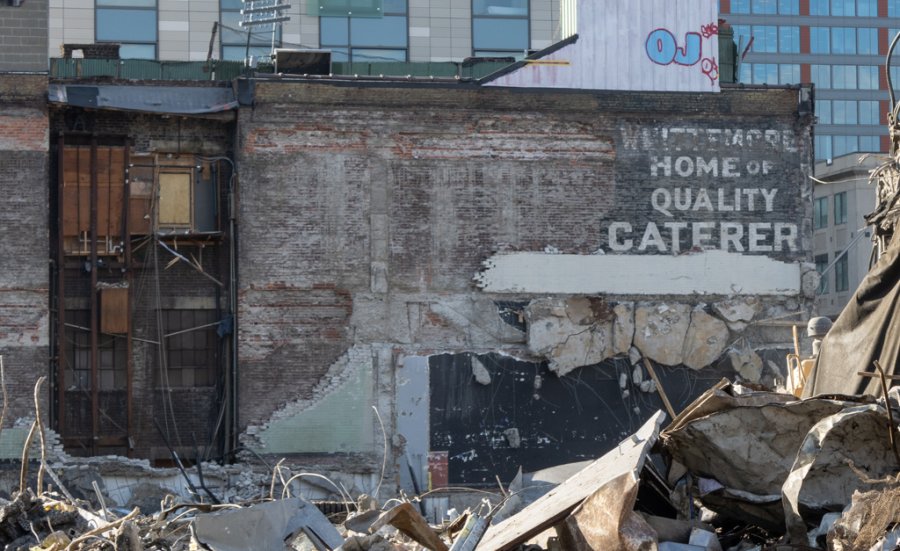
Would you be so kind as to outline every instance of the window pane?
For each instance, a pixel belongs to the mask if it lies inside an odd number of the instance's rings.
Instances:
[[[830,36],[829,29],[824,27],[810,27],[810,45],[811,53],[818,53],[825,54],[830,53]]]
[[[849,278],[848,269],[849,265],[848,260],[848,256],[846,253],[836,261],[834,266],[835,276],[835,292],[841,292],[849,290]]]
[[[831,52],[835,54],[856,54],[856,29],[852,28],[834,27],[832,30]]]
[[[140,9],[114,9],[104,8],[96,10],[96,20],[97,24],[96,39],[102,41],[136,41],[155,42],[157,33],[156,11]]]
[[[731,5],[731,13],[738,14],[746,14],[750,13],[750,0],[732,0]]]
[[[858,45],[857,50],[859,54],[872,55],[878,55],[878,33],[876,28],[861,28],[857,30],[857,37]]]
[[[141,7],[156,8],[156,0],[97,0],[95,4],[99,7]]]
[[[831,7],[831,14],[835,16],[855,16],[855,0],[832,0]]]
[[[795,27],[779,27],[779,52],[790,53],[799,53],[800,49],[799,42],[799,27],[793,26]]]
[[[748,25],[734,25],[733,27],[734,36],[734,40],[739,49],[738,54],[740,55],[749,43],[751,35],[751,27]]]
[[[528,16],[528,0],[474,0],[473,5],[473,15],[514,16]]]
[[[877,90],[879,85],[878,68],[877,66],[860,66],[858,69],[858,89],[873,90]]]
[[[876,136],[860,136],[859,140],[860,150],[862,152],[880,152],[880,139]]]
[[[752,12],[758,14],[776,14],[776,0],[752,0]]]
[[[839,156],[859,151],[858,150],[858,143],[857,136],[833,136],[833,151],[835,156]]]
[[[778,12],[781,14],[790,15],[799,15],[799,0],[779,0]]]
[[[819,120],[818,122],[822,124],[832,124],[832,105],[831,100],[819,100],[815,102],[815,108],[816,114]]]
[[[352,62],[390,62],[395,61],[406,62],[407,52],[405,49],[388,50],[390,49],[360,49],[354,48],[352,51]]]
[[[800,64],[781,64],[779,67],[779,84],[799,84],[801,79],[800,74]]]
[[[754,41],[752,49],[754,52],[773,53],[778,52],[778,41],[777,27],[773,26],[753,26],[753,33]]]
[[[858,108],[856,100],[832,100],[833,120],[833,124],[844,124],[853,125],[857,124],[857,110]]]
[[[344,17],[320,17],[320,41],[321,45],[349,45],[349,29],[348,18]]]
[[[832,85],[834,89],[857,89],[856,83],[857,69],[855,65],[836,65],[832,67]]]
[[[506,50],[523,51],[528,48],[528,19],[505,19],[475,18],[473,22],[473,41],[474,49]]]
[[[858,0],[857,15],[865,17],[877,17],[877,4],[876,0]]]
[[[817,160],[825,160],[833,158],[832,140],[830,136],[817,136],[815,139],[815,156]]]
[[[828,257],[828,253],[822,255],[818,255],[814,257],[817,273],[822,274],[829,264]],[[821,277],[819,286],[817,290],[817,294],[828,294],[828,276],[824,277]]]
[[[829,15],[829,0],[811,0],[810,5],[810,15]],[[896,1],[900,2],[900,0]]]
[[[859,101],[859,124],[864,125],[879,125],[879,105],[877,101]]]
[[[841,192],[834,195],[834,214],[835,224],[845,224],[847,221],[847,213],[846,192]]]
[[[777,64],[753,64],[753,84],[778,84],[778,68]]]
[[[386,16],[382,18],[350,18],[350,25],[351,45],[358,46],[371,46],[376,47],[380,46],[405,48],[407,44],[407,18],[403,16]]]
[[[220,8],[223,10],[229,10],[236,11],[240,10],[243,6],[243,2],[240,0],[220,0]]]
[[[119,53],[120,58],[125,59],[156,59],[156,49],[155,45],[149,44],[124,44],[120,44]]]
[[[817,198],[814,204],[814,229],[821,229],[827,227],[828,223],[828,198],[826,197]]]
[[[888,0],[888,17],[896,17],[900,16],[900,0]]]
[[[385,14],[407,14],[407,0],[384,0],[383,5],[383,9]]]
[[[752,70],[753,64],[747,63],[741,63],[739,68],[738,82],[748,84],[752,83]]]
[[[485,50],[476,50],[473,54],[477,57],[494,57],[513,58],[517,60],[520,60],[524,58],[524,52],[497,51]]]
[[[811,79],[817,88],[824,88],[826,89],[831,88],[831,66],[827,65],[815,65],[811,65]]]

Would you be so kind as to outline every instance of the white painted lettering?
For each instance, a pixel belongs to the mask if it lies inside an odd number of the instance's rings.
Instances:
[[[664,188],[658,188],[651,194],[651,204],[654,210],[668,217],[673,217],[672,213],[668,210],[672,204],[672,198],[670,192]]]
[[[760,165],[759,161],[752,160],[747,163],[746,168],[747,173],[751,175],[757,175],[760,171]]]
[[[716,224],[713,222],[694,222],[692,225],[692,247],[700,249],[707,248],[712,237],[711,233]]]
[[[734,211],[735,209],[734,205],[730,205],[726,204],[725,199],[725,195],[726,191],[722,188],[719,188],[717,192],[718,201],[717,205],[718,211],[729,212]]]
[[[677,210],[682,211],[686,211],[690,209],[692,200],[692,188],[675,188],[674,193],[674,205]]]
[[[768,175],[772,169],[773,168],[773,164],[772,162],[767,160],[763,160],[762,163],[762,172],[764,175]]]
[[[780,223],[774,223],[774,242],[773,249],[777,251],[784,251],[786,243],[788,251],[793,252],[798,251],[797,236],[798,238],[798,228],[796,224]]]
[[[763,189],[760,190],[762,194],[765,201],[766,207],[765,206],[766,212],[773,212],[774,208],[774,200],[778,190],[777,188],[773,188],[769,190]]]
[[[704,209],[710,212],[714,211],[713,205],[705,188],[701,188],[698,192],[696,201],[693,206],[692,210],[697,211],[701,209]]]
[[[677,253],[681,251],[681,230],[686,229],[689,224],[682,222],[666,222],[663,226],[669,230],[671,237],[671,242],[672,252]]]
[[[722,168],[721,172],[723,177],[740,177],[741,175],[737,168],[737,164],[739,159],[736,157],[727,157],[722,159]]]
[[[736,252],[743,252],[744,250],[741,241],[743,237],[744,229],[743,224],[732,222],[723,222],[720,226],[720,233],[721,249],[724,251],[732,250]]]
[[[656,224],[650,221],[646,227],[644,234],[638,249],[640,251],[644,251],[649,247],[656,247],[659,252],[666,252],[667,248]]]
[[[658,170],[662,167],[664,176],[668,177],[671,176],[671,156],[664,156],[661,161],[655,156],[651,156],[651,177],[658,177]]]
[[[693,174],[694,170],[694,164],[693,160],[689,157],[680,157],[676,159],[674,168],[677,174],[682,177],[689,177]]]
[[[742,191],[747,197],[747,210],[751,211],[755,209],[755,197],[761,191],[757,188],[746,188]]]
[[[610,249],[614,251],[627,251],[631,249],[633,245],[633,241],[631,239],[619,240],[619,231],[629,234],[632,232],[632,224],[625,222],[612,222],[609,227],[609,237],[608,241]]]
[[[714,158],[707,162],[706,160],[701,157],[697,157],[696,162],[696,172],[698,176],[708,175],[714,177],[718,177],[718,159]]]
[[[769,223],[749,223],[749,246],[748,248],[750,252],[770,252],[774,249],[772,245],[766,245],[765,242],[768,236],[762,232],[771,230],[773,224]]]

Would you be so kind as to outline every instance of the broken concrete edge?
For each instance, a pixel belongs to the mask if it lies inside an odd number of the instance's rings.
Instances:
[[[615,448],[566,480],[516,514],[490,527],[477,547],[478,551],[504,551],[522,543],[564,519],[588,497],[619,476],[630,477],[636,484],[648,453],[657,440],[661,426],[667,414],[658,410],[639,430],[624,440]]]
[[[589,295],[570,295],[532,299],[525,308],[528,352],[548,361],[550,370],[560,376],[564,376],[583,366],[594,365],[615,357],[627,357],[635,364],[634,351],[657,363],[668,366],[684,366],[699,371],[727,357],[737,375],[750,382],[759,382],[763,373],[763,362],[743,332],[759,314],[764,302],[768,304],[767,317],[778,317],[786,313],[802,313],[799,302],[788,300],[782,307],[773,309],[783,298],[776,298],[776,303],[767,303],[762,297],[723,297],[710,304],[682,299],[668,300],[662,297],[632,301]],[[760,349],[769,349],[772,343],[762,343]],[[786,338],[780,347],[791,348]]]

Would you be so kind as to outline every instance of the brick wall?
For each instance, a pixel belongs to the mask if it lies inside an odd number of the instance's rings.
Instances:
[[[3,267],[0,271],[0,353],[3,357],[10,407],[6,419],[7,427],[17,418],[34,415],[33,386],[38,377],[47,374],[49,306],[48,271],[48,214],[47,210],[48,144],[49,123],[46,105],[46,76],[0,75],[0,161],[0,192],[4,198],[4,207],[0,212],[0,231],[6,237],[0,245]],[[13,9],[2,7],[0,14]]]
[[[28,0],[18,7],[8,6],[6,2],[0,3],[0,71],[46,71],[48,67],[47,45],[48,41],[48,0]]]
[[[739,213],[713,204],[673,211],[672,220],[691,222],[694,214],[710,224],[734,222],[746,225],[737,245],[743,252],[794,262],[810,258],[809,200],[810,117],[798,113],[798,89],[726,89],[720,94],[562,92],[492,89],[448,85],[275,82],[258,81],[253,104],[240,110],[239,306],[240,418],[242,426],[260,424],[285,404],[320,399],[310,393],[341,352],[352,345],[392,345],[396,356],[454,350],[500,350],[525,355],[521,336],[501,322],[491,298],[527,302],[535,297],[521,294],[487,297],[474,288],[473,277],[496,251],[552,251],[580,255],[617,252],[609,244],[610,222],[629,221],[636,232],[629,254],[672,254],[671,240],[665,250],[639,249],[644,227],[669,220],[651,201],[655,189],[688,186],[716,191],[730,177],[729,189],[767,189],[771,203],[757,190],[753,209],[745,201]],[[793,246],[751,251],[747,227],[755,223],[796,225]],[[716,173],[669,169],[653,176],[650,168],[664,157],[707,166],[716,158]],[[758,329],[749,331],[760,342],[789,342],[788,333]],[[798,301],[766,304],[766,314],[800,308]],[[321,302],[323,288],[333,289],[346,299]],[[687,233],[679,244],[681,251],[693,248]],[[393,392],[383,377],[379,397]],[[723,198],[725,207],[733,203],[734,194]],[[727,247],[713,238],[706,246]]]
[[[167,240],[169,246],[188,258],[198,258],[208,276],[223,283],[223,287],[182,262],[171,263],[175,256],[161,247],[135,240],[134,267],[130,295],[132,312],[131,326],[134,339],[131,357],[133,362],[132,453],[136,457],[169,460],[169,452],[157,428],[157,423],[183,458],[194,459],[194,441],[202,452],[210,442],[223,402],[223,386],[228,353],[227,340],[216,337],[216,327],[202,329],[200,342],[214,348],[218,365],[211,381],[194,385],[175,382],[168,389],[161,379],[160,335],[175,331],[164,318],[167,312],[183,310],[209,311],[220,320],[228,313],[228,240],[210,240],[201,244],[180,238]],[[52,113],[53,134],[86,132],[104,136],[128,136],[132,143],[131,155],[152,154],[227,156],[231,150],[232,122],[202,118],[158,116],[145,114],[55,107]],[[67,311],[88,311],[90,303],[90,275],[82,267],[83,257],[72,257],[67,264],[65,287]],[[123,386],[118,387],[109,401],[100,401],[109,408],[101,416],[101,427],[108,426],[110,434],[120,435],[127,423]],[[68,436],[90,434],[89,401],[79,400],[77,392],[67,393],[67,416],[81,420],[78,427],[67,421]],[[114,258],[98,271],[98,281],[109,284],[121,284],[126,276]],[[230,171],[226,162],[220,163],[219,223],[226,227],[227,183]],[[55,201],[57,144],[54,139],[50,158],[53,164],[51,186]],[[100,453],[126,453],[126,449],[106,449]],[[116,369],[125,369],[123,357],[116,360]],[[101,343],[119,337],[100,335]],[[219,451],[215,442],[211,454],[216,457]],[[79,453],[71,446],[67,451]]]

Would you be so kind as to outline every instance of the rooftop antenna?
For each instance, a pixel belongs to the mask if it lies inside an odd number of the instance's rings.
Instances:
[[[253,28],[262,26],[271,25],[271,48],[270,53],[274,55],[276,35],[277,31],[283,22],[290,20],[290,16],[284,14],[283,10],[290,8],[290,4],[284,4],[279,0],[242,0],[244,7],[239,11],[242,16],[239,26],[247,29],[247,41],[245,53],[245,63],[248,68],[251,64],[249,52]]]

